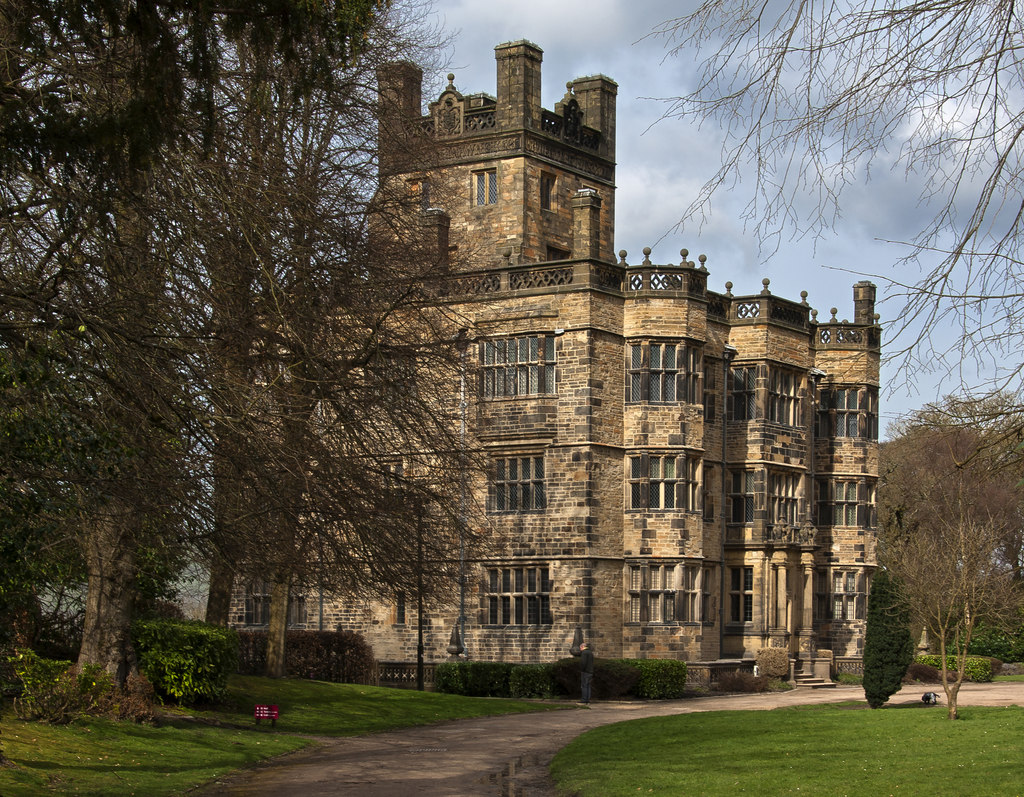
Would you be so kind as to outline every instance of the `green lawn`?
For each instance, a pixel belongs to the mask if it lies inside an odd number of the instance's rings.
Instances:
[[[714,712],[645,719],[598,728],[576,739],[555,757],[551,771],[561,791],[591,796],[632,794],[688,794],[711,795],[746,793],[762,795],[798,794],[823,795],[1015,795],[1022,794],[1021,763],[1024,759],[1024,708],[961,708],[961,720],[948,721],[943,707],[888,707],[872,711],[860,704],[746,712]]]
[[[5,708],[0,739],[6,756],[15,762],[16,767],[0,769],[0,793],[5,797],[33,797],[45,793],[87,795],[98,797],[113,795],[175,795],[218,776],[265,758],[305,746],[310,742],[303,737],[281,734],[277,735],[237,729],[175,724],[155,727],[92,719],[61,727],[15,720]]]
[[[4,797],[31,797],[44,793],[87,795],[144,795],[150,797],[179,794],[230,771],[313,743],[309,736],[345,736],[462,718],[558,708],[550,704],[454,696],[405,690],[237,676],[230,681],[227,704],[216,709],[175,711],[158,727],[87,718],[63,727],[19,721],[6,705],[0,723],[0,745],[15,767],[0,769],[0,794]],[[255,727],[252,707],[258,703],[277,703],[281,715],[275,729],[266,721]]]
[[[541,704],[534,702],[467,697],[427,692],[293,680],[278,680],[249,676],[235,676],[230,680],[226,706],[212,710],[188,712],[199,719],[250,725],[253,721],[253,705],[258,704],[278,704],[280,715],[277,725],[278,730],[326,736],[341,736],[361,734],[464,718],[560,708],[557,704]]]

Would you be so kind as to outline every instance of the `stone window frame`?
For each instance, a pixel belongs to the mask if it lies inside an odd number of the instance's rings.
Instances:
[[[700,512],[701,459],[688,452],[644,452],[631,453],[627,457],[627,506],[629,511]]]
[[[407,622],[407,608],[406,593],[403,591],[397,591],[395,597],[395,616],[394,625],[405,625]]]
[[[768,489],[769,519],[771,523],[796,526],[800,517],[801,503],[800,495],[801,491],[802,474],[787,471],[775,470],[768,470]]]
[[[488,207],[498,204],[499,193],[496,168],[489,168],[471,171],[471,202],[474,207]]]
[[[407,182],[410,195],[417,198],[416,200],[420,210],[425,211],[431,207],[430,201],[431,197],[431,181],[429,177],[410,178]]]
[[[865,620],[866,574],[859,568],[839,567],[831,569],[830,576],[831,592],[830,615],[829,619],[836,621],[848,621]]]
[[[832,595],[830,585],[830,573],[827,567],[816,569],[814,573],[814,619],[822,621],[832,620]]]
[[[684,563],[678,567],[679,582],[676,615],[680,623],[696,623],[701,622],[702,612],[703,584],[704,570],[700,565]]]
[[[627,572],[626,576],[628,609],[627,624],[672,624],[676,622],[677,562],[641,563],[634,562],[626,564]]]
[[[542,211],[554,212],[557,211],[557,193],[556,193],[558,182],[557,176],[554,172],[542,171],[539,178],[539,206]]]
[[[730,367],[729,373],[728,396],[728,421],[748,421],[756,419],[756,386],[758,369],[756,365],[735,365]]]
[[[261,627],[269,626],[271,593],[271,584],[265,579],[255,579],[244,586],[244,607],[243,622],[244,626]],[[289,595],[287,618],[287,627],[305,627],[308,622],[308,610],[306,604],[306,596],[302,593]]]
[[[729,595],[730,603],[729,622],[733,624],[749,623],[753,622],[753,599],[754,595],[753,580],[753,567],[748,565],[730,567]]]
[[[717,580],[716,576],[717,566],[705,564],[701,566],[700,580],[700,622],[707,625],[713,625],[717,622],[715,600]]]
[[[546,247],[545,259],[549,262],[565,260],[571,259],[571,251],[555,245],[547,244]]]
[[[730,511],[729,516],[731,524],[744,525],[751,525],[754,519],[756,487],[756,472],[751,469],[740,468],[729,471],[729,491]]]
[[[817,521],[819,525],[852,528],[875,528],[877,524],[877,478],[851,475],[837,475],[817,479]]]
[[[708,423],[715,423],[717,413],[716,408],[718,403],[717,374],[720,367],[720,363],[709,362],[709,358],[705,357],[703,369],[703,386],[704,420]]]
[[[494,455],[492,461],[492,475],[488,499],[488,513],[493,514],[524,514],[545,511],[547,506],[546,471],[543,453],[523,453]]]
[[[503,399],[557,394],[557,356],[555,342],[556,335],[538,333],[486,339],[479,342],[478,355],[479,380],[478,395],[482,400]]]
[[[493,626],[535,626],[552,625],[551,596],[553,589],[550,564],[532,563],[487,567],[482,591],[483,608],[486,613],[485,624]]]
[[[703,376],[703,353],[701,347],[691,342],[677,339],[668,340],[635,339],[626,342],[626,403],[677,404],[683,403],[698,404],[698,396],[703,400],[701,389]]]
[[[854,385],[839,385],[821,389],[819,397],[819,436],[838,439],[856,439],[877,440],[879,428],[878,411],[878,389],[872,386]]]
[[[792,369],[776,367],[771,367],[768,374],[767,399],[767,420],[772,422],[791,427],[798,427],[802,425],[800,398],[801,375]]]

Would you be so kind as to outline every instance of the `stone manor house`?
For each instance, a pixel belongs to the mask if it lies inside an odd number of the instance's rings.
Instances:
[[[441,141],[446,179],[461,187],[459,199],[435,212],[453,242],[473,255],[454,270],[449,293],[459,313],[471,320],[469,434],[493,465],[485,501],[489,528],[511,540],[508,558],[469,566],[464,643],[472,660],[549,661],[566,656],[577,627],[602,657],[679,658],[693,662],[753,657],[762,646],[785,646],[799,664],[861,654],[869,583],[874,569],[880,339],[874,284],[852,285],[852,320],[840,320],[835,307],[822,316],[806,302],[774,296],[766,278],[759,293],[737,296],[723,279],[723,292],[711,290],[705,256],[666,265],[614,254],[616,82],[600,75],[575,79],[553,111],[541,107],[541,49],[525,40],[496,46],[497,95],[460,93],[451,81],[423,116],[420,70],[404,62],[380,71],[382,93]],[[416,602],[401,594],[389,605],[307,597],[294,602],[296,627],[361,630],[381,661],[415,661],[417,638]],[[425,611],[426,660],[443,661],[459,608],[455,604]],[[231,621],[240,628],[265,622],[265,596],[252,588],[237,595]],[[429,190],[429,172],[405,175],[414,190]]]

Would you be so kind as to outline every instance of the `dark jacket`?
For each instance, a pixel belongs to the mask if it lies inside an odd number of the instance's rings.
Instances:
[[[581,651],[580,656],[580,662],[581,672],[584,673],[593,674],[594,670],[594,655],[590,647]]]

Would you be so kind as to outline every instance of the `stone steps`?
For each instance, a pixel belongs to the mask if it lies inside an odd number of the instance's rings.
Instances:
[[[817,689],[836,688],[835,682],[818,678],[811,675],[794,674],[794,686],[798,688],[808,688]]]

